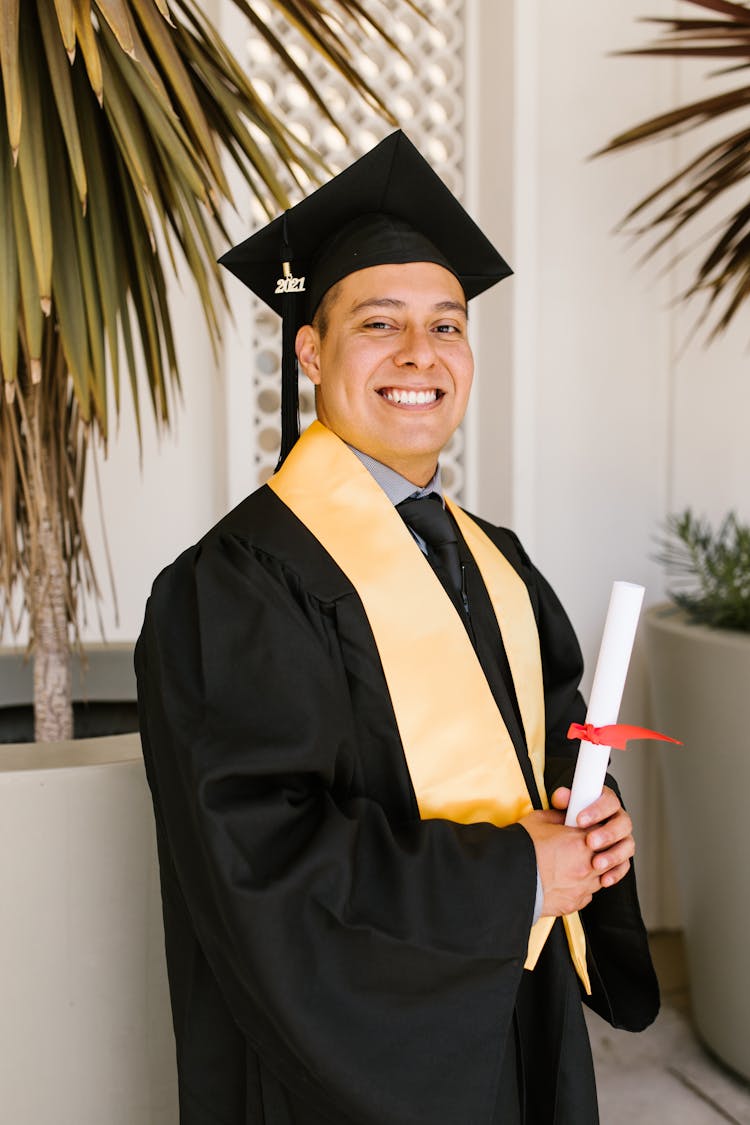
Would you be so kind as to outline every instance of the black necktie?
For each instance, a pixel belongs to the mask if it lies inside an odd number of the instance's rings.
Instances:
[[[462,577],[456,533],[452,522],[437,493],[430,493],[428,496],[404,501],[397,505],[397,510],[406,524],[425,542],[427,549],[427,557],[441,577],[440,572],[444,574],[454,594],[461,597],[462,589]]]

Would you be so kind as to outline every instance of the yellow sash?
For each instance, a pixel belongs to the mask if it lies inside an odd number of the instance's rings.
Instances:
[[[440,817],[463,823],[488,822],[505,827],[533,810],[514,746],[466,632],[445,591],[392,504],[357,457],[327,428],[315,421],[299,441],[268,485],[321,543],[354,585],[365,609],[380,656],[410,774],[422,818]],[[505,643],[537,786],[545,807],[547,802],[543,779],[545,741],[544,700],[538,633],[526,586],[510,564],[472,520],[449,501],[451,511],[477,563],[492,601]],[[590,991],[585,958],[585,939],[578,914],[564,918],[572,959],[585,988]],[[555,919],[542,917],[531,929],[526,967],[533,969]]]

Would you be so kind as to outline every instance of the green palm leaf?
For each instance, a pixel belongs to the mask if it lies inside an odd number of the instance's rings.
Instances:
[[[55,25],[54,14],[46,5],[40,5],[38,9],[41,33],[49,76],[53,88],[55,105],[63,131],[70,161],[81,202],[85,206],[87,191],[87,179],[79,131],[69,63],[64,47]]]
[[[26,211],[23,202],[17,177],[9,176],[9,183],[13,220],[13,233],[18,259],[21,307],[20,316],[22,328],[19,332],[19,340],[33,385],[40,381],[43,332],[43,315]],[[12,299],[3,303],[3,315],[12,315],[14,311]]]
[[[45,313],[49,311],[51,298],[53,245],[50,199],[50,186],[44,140],[45,128],[40,87],[43,78],[39,62],[40,56],[28,44],[24,47],[22,55],[22,92],[25,108],[25,127],[18,155],[18,173],[28,221],[41,301]],[[24,18],[24,30],[28,23]],[[24,17],[29,13],[24,8]]]
[[[96,0],[96,7],[114,34],[121,48],[127,54],[134,55],[135,49],[133,30],[133,24],[128,5],[124,0]]]
[[[0,305],[0,363],[5,381],[10,385],[14,382],[18,356],[18,331],[16,310],[19,292],[18,253],[15,237],[11,182],[12,170],[5,161],[1,161],[0,166],[0,227],[4,252],[3,266],[7,291]]]
[[[63,43],[70,60],[72,63],[76,48],[76,33],[74,0],[54,0],[54,6]]]
[[[746,182],[750,169],[750,85],[741,84],[734,88],[687,104],[647,120],[613,138],[601,153],[618,151],[652,139],[679,135],[704,125],[720,122],[729,114],[744,114],[747,124],[738,130],[733,117],[733,131],[684,163],[682,167],[638,202],[624,218],[623,226],[649,238],[646,259],[674,243],[677,235],[699,219],[724,196]],[[702,237],[710,244],[695,269],[693,280],[682,294],[686,300],[701,294],[706,300],[701,320],[713,320],[712,337],[727,328],[750,295],[750,204],[733,204],[718,230]],[[740,72],[750,67],[750,9],[741,4],[723,0],[682,0],[721,18],[651,19],[662,31],[659,40],[650,46],[622,53],[629,55],[737,60],[736,65],[720,74]]]
[[[0,9],[0,63],[5,99],[8,132],[10,143],[14,156],[14,163],[19,148],[22,116],[22,105],[19,60],[19,8],[20,0],[8,0]]]
[[[92,13],[91,0],[74,0],[73,4],[74,10],[76,39],[80,45],[91,85],[101,105],[103,98],[103,79],[98,39],[92,19]]]

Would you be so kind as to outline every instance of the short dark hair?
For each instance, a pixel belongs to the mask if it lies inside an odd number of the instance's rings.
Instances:
[[[312,324],[319,334],[321,340],[326,336],[329,325],[329,319],[331,308],[337,298],[340,288],[340,282],[335,282],[324,294],[314,313],[312,320]]]

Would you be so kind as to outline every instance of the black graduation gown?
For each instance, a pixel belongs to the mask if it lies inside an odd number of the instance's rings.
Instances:
[[[177,1048],[182,1125],[496,1125],[508,1121],[508,1044],[518,1043],[527,1075],[527,1123],[587,1125],[598,1118],[578,985],[558,922],[533,975],[522,971],[537,884],[533,843],[523,828],[420,819],[379,657],[360,600],[346,577],[305,527],[266,486],[253,494],[159,576],[153,588],[136,654],[143,749],[156,815],[168,966]],[[595,1005],[613,1024],[638,1029],[654,1019],[659,999],[631,875],[615,888],[600,892],[585,913]],[[556,597],[507,532],[481,524],[527,581],[537,617],[543,655],[550,769],[560,781],[571,777],[573,747],[564,737],[570,720],[582,718],[580,649]],[[468,565],[469,597],[479,578]],[[435,707],[440,708],[441,684],[435,683]]]

